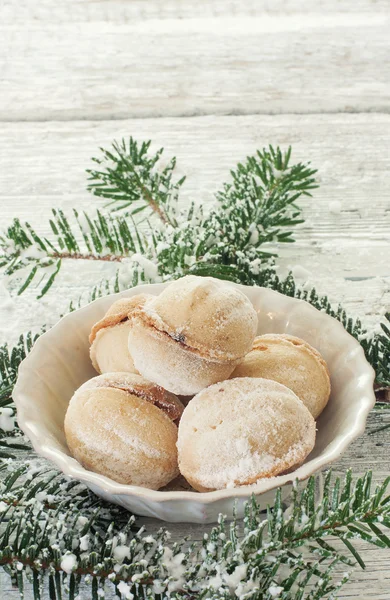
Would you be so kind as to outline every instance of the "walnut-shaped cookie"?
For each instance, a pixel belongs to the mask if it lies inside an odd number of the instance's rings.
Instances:
[[[257,314],[248,298],[237,288],[225,282],[208,277],[187,276],[168,285],[159,296],[151,298],[130,314],[129,346],[134,362],[135,367],[143,376],[176,394],[190,396],[198,392],[208,385],[228,378],[235,367],[251,349],[257,328]]]
[[[90,345],[90,355],[93,366],[98,373],[119,372],[130,372],[137,373],[128,346],[129,322],[129,316],[133,310],[140,307],[145,303],[149,296],[144,294],[140,294],[129,298],[120,299],[113,303],[102,319],[93,326],[89,337]]]
[[[290,389],[274,381],[258,378],[237,378],[212,385],[195,396],[184,410],[179,426],[178,452],[180,472],[195,489],[203,492],[252,484],[263,478],[272,477],[297,468],[304,460],[314,447],[316,431],[315,421],[306,407]]]
[[[108,373],[96,377],[88,381],[77,390],[70,401],[65,419],[65,431],[67,443],[72,456],[87,469],[106,476],[120,483],[140,486],[152,489],[159,489],[167,484],[179,474],[176,445],[178,432],[177,425],[183,410],[182,404],[174,395],[147,381],[137,374],[125,373]]]
[[[276,381],[290,388],[302,401],[309,410],[315,419],[321,414],[329,399],[331,389],[329,373],[326,362],[318,351],[305,341],[299,338],[285,334],[267,334],[256,338],[252,349],[233,373],[231,377],[260,377]]]

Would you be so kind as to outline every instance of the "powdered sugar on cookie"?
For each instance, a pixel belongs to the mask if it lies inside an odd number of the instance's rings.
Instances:
[[[185,409],[179,429],[178,445],[180,470],[196,489],[204,491],[251,484],[263,477],[272,477],[292,468],[302,462],[314,446],[315,436],[315,422],[307,409],[291,390],[273,381],[261,379],[242,378],[235,379],[211,386],[196,396]]]

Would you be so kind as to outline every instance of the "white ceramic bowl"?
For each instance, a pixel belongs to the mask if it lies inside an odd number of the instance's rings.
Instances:
[[[282,485],[287,492],[293,479],[302,480],[336,460],[356,437],[364,432],[367,415],[375,402],[373,389],[374,371],[366,361],[363,350],[357,341],[347,333],[339,322],[316,309],[304,301],[288,297],[266,288],[237,286],[254,304],[259,320],[258,333],[287,333],[303,338],[319,350],[327,361],[331,373],[332,395],[328,405],[318,421],[318,432],[315,447],[303,465],[293,473],[260,481],[250,486],[204,493],[192,491],[156,491],[134,486],[119,484],[109,478],[86,470],[70,455],[66,443],[63,425],[67,405],[76,388],[96,374],[90,362],[88,337],[92,324],[101,318],[112,302],[120,297],[128,297],[142,292],[157,295],[167,284],[142,285],[124,292],[99,299],[87,306],[65,316],[50,330],[39,338],[29,355],[20,366],[18,379],[14,392],[14,399],[17,406],[19,425],[30,439],[37,453],[51,460],[68,476],[81,481],[97,494],[107,500],[122,505],[136,514],[155,517],[170,522],[215,522],[220,512],[231,518],[235,505],[238,516],[242,516],[245,502],[254,494],[264,506],[272,501],[275,488]]]

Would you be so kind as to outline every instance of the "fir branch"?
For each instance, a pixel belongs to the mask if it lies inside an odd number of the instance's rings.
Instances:
[[[17,343],[11,350],[7,344],[0,346],[0,459],[15,458],[14,450],[30,450],[30,445],[25,442],[23,435],[16,422],[16,411],[12,397],[12,393],[16,380],[19,366],[22,361],[27,356],[36,340],[43,331],[42,328],[41,333],[21,335]]]
[[[105,215],[97,210],[96,217],[92,218],[84,212],[80,213],[74,209],[70,218],[61,210],[52,209],[52,217],[49,222],[52,233],[51,239],[39,236],[29,223],[22,224],[18,218],[0,237],[0,265],[6,277],[15,279],[19,286],[17,294],[22,293],[35,282],[39,290],[38,298],[42,297],[52,286],[59,272],[63,259],[111,261],[119,262],[135,253],[142,253],[146,252],[144,236],[134,230],[132,219],[119,216]]]
[[[19,294],[35,281],[39,281],[41,297],[51,287],[64,259],[114,261],[120,264],[114,284],[103,280],[92,290],[91,299],[141,282],[165,280],[191,273],[201,275],[218,277],[250,285],[263,285],[294,297],[302,298],[342,322],[347,331],[359,340],[376,372],[378,385],[382,388],[390,388],[390,343],[389,328],[383,323],[383,333],[369,336],[359,319],[352,320],[341,306],[334,310],[326,297],[319,297],[315,290],[301,290],[290,275],[283,281],[276,276],[270,260],[271,253],[263,251],[271,241],[292,241],[291,228],[300,221],[296,200],[302,195],[310,195],[310,191],[315,187],[314,170],[300,163],[290,166],[291,149],[284,153],[278,148],[270,147],[249,158],[232,172],[232,182],[224,185],[222,191],[217,193],[217,204],[208,216],[204,214],[202,208],[192,204],[188,210],[175,215],[174,224],[157,229],[150,226],[141,234],[130,217],[104,215],[98,211],[95,219],[74,210],[71,219],[61,211],[53,211],[53,217],[50,221],[53,239],[41,238],[29,224],[22,225],[17,218],[0,239],[3,253],[0,257],[0,263],[6,275],[19,277]],[[114,149],[123,160],[117,170],[116,177],[124,177],[129,160],[134,169],[142,163],[149,175],[161,156],[161,151],[148,159],[149,142],[141,145],[131,140],[129,146],[114,144]],[[110,151],[104,151],[106,160],[112,160]],[[130,178],[125,185],[135,185],[134,180]],[[110,189],[103,188],[108,198]],[[121,155],[127,152],[127,158]]]
[[[208,598],[229,600],[234,593],[237,597],[269,599],[279,597],[285,600],[320,599],[334,595],[347,580],[347,575],[338,577],[336,569],[341,563],[350,568],[355,563],[365,566],[355,541],[360,539],[382,548],[390,547],[390,542],[382,527],[390,527],[390,503],[387,494],[389,479],[372,490],[371,472],[353,482],[351,472],[347,474],[343,485],[338,478],[332,484],[330,471],[326,476],[321,501],[316,502],[316,479],[311,477],[304,489],[294,486],[291,502],[287,509],[282,505],[280,489],[276,493],[274,508],[268,509],[266,518],[254,499],[247,504],[243,524],[235,520],[229,526],[221,516],[218,524],[205,534],[202,542],[188,546],[185,541],[169,545],[169,533],[162,529],[153,537],[141,530],[135,533],[132,519],[124,526],[124,511],[103,505],[98,512],[95,496],[85,497],[85,493],[76,483],[65,484],[49,472],[25,479],[26,471],[18,469],[5,479],[0,497],[0,507],[9,524],[0,532],[0,564],[15,580],[20,590],[26,584],[25,578],[40,573],[33,598],[38,598],[43,588],[51,589],[51,599],[74,598],[83,583],[91,590],[92,598],[104,596],[104,590],[114,589],[120,598],[176,598],[182,600]],[[57,503],[51,503],[54,494]]]
[[[70,587],[63,577],[63,573],[70,573],[71,569],[67,566],[74,555],[76,545],[81,566],[85,555],[90,557],[89,571],[92,572],[92,562],[99,555],[95,552],[87,552],[90,544],[101,554],[107,549],[107,545],[101,549],[101,544],[113,537],[131,539],[135,532],[134,519],[124,509],[105,503],[77,482],[70,482],[60,475],[39,465],[31,467],[25,465],[10,471],[1,484],[0,509],[3,524],[0,531],[0,564],[5,571],[10,574],[21,593],[29,580],[33,583],[33,597],[40,600],[40,593],[45,582],[50,593],[50,598],[74,598],[71,591],[73,574],[69,576]],[[0,470],[4,471],[8,468],[4,465]],[[44,582],[45,571],[48,578]],[[52,590],[54,584],[54,597]]]
[[[247,158],[246,162],[238,164],[236,170],[231,170],[232,182],[226,183],[216,195],[216,200],[209,213],[204,216],[200,206],[192,205],[187,214],[184,210],[180,213],[170,204],[169,211],[174,217],[169,220],[167,211],[163,220],[172,227],[157,236],[159,242],[178,248],[177,259],[185,240],[189,249],[184,255],[189,256],[195,253],[198,258],[203,256],[223,264],[238,264],[242,253],[251,251],[252,259],[268,259],[275,251],[275,242],[294,242],[291,228],[304,220],[300,218],[301,210],[295,202],[303,195],[310,196],[312,190],[317,187],[314,177],[316,170],[302,163],[290,165],[291,147],[285,152],[271,146]],[[131,137],[128,147],[123,140],[121,144],[113,142],[113,151],[102,150],[105,160],[111,165],[114,157],[115,169],[108,167],[105,172],[94,173],[95,177],[103,179],[105,183],[88,187],[94,193],[101,196],[103,188],[105,198],[111,198],[113,203],[123,199],[123,189],[130,196],[135,196],[130,202],[139,200],[142,195],[138,178],[139,167],[150,145],[150,140],[139,147]],[[159,198],[159,205],[167,207],[166,196],[159,189],[147,194],[145,208],[150,197]],[[150,172],[160,157],[162,149],[152,159],[152,168],[148,162],[142,166],[146,173],[142,179],[150,179]],[[273,252],[257,251],[262,245],[273,243]],[[172,191],[171,179],[163,184],[163,189]],[[175,208],[178,198],[178,187],[173,187],[175,194]]]
[[[20,336],[18,342],[11,350],[7,344],[0,346],[0,408],[10,406],[12,402],[12,391],[16,381],[18,370],[20,364],[31,350],[35,342],[44,330],[43,327],[40,333],[33,334],[32,331]]]
[[[386,321],[380,324],[382,331],[381,333],[377,333],[373,338],[362,341],[362,345],[364,344],[365,351],[370,364],[375,365],[376,377],[376,381],[378,385],[378,392],[385,391],[390,392],[390,312],[387,312],[384,317]]]
[[[389,499],[386,495],[387,481],[371,494],[371,474],[357,481],[354,490],[348,474],[342,494],[340,480],[330,487],[330,475],[326,480],[322,503],[315,505],[313,477],[302,492],[294,491],[292,508],[283,515],[280,492],[265,522],[256,503],[247,509],[243,533],[235,522],[228,529],[223,520],[205,538],[201,548],[189,550],[184,545],[168,546],[168,535],[161,530],[156,539],[132,532],[132,520],[125,526],[120,509],[103,507],[104,525],[100,523],[101,503],[82,486],[66,482],[62,475],[40,469],[29,478],[25,465],[15,470],[4,460],[0,470],[10,469],[0,493],[0,510],[4,527],[0,530],[0,564],[10,573],[22,594],[27,579],[31,580],[36,600],[44,582],[48,587],[51,600],[67,596],[73,600],[82,580],[88,583],[93,599],[101,597],[107,580],[113,584],[118,597],[175,597],[185,600],[197,598],[229,598],[237,590],[247,598],[315,599],[334,596],[347,577],[337,578],[333,569],[341,563],[350,564],[353,557],[362,567],[364,563],[353,543],[357,537],[386,548],[390,543],[380,526],[390,527]],[[16,220],[0,238],[0,265],[7,276],[20,278],[19,294],[39,279],[40,295],[46,293],[55,280],[64,259],[110,260],[120,263],[115,281],[101,281],[92,292],[93,298],[145,281],[167,280],[190,273],[222,278],[250,285],[262,285],[307,301],[340,321],[348,331],[359,340],[376,371],[378,386],[390,388],[390,327],[382,322],[382,331],[370,337],[358,319],[351,319],[341,306],[334,309],[327,298],[296,286],[291,274],[284,280],[277,277],[272,261],[274,242],[293,242],[292,228],[302,221],[295,201],[315,188],[314,171],[306,165],[289,165],[291,150],[264,149],[232,171],[232,181],[222,187],[209,214],[194,204],[186,211],[177,209],[178,191],[184,180],[172,181],[175,158],[165,167],[158,167],[162,150],[150,157],[149,143],[138,145],[132,138],[128,144],[117,144],[97,161],[103,170],[90,172],[92,193],[111,200],[111,208],[125,211],[131,206],[132,210],[123,216],[98,213],[93,217],[75,210],[70,217],[55,209],[50,224],[51,238],[42,238],[30,225]],[[15,411],[11,397],[18,366],[38,336],[26,335],[12,351],[5,345],[0,350],[0,457],[9,459],[27,447],[16,424],[11,426]],[[151,221],[142,235],[132,216],[148,210]],[[345,548],[343,553],[329,543],[328,536],[335,536]],[[88,540],[80,541],[79,518],[87,528]],[[160,220],[164,227],[154,226]]]
[[[94,161],[106,166],[106,171],[90,171],[93,182],[88,188],[96,195],[109,198],[122,209],[132,203],[137,205],[132,214],[148,207],[159,216],[164,226],[157,228],[153,222],[148,224],[144,233],[140,233],[131,216],[105,215],[98,211],[95,218],[75,210],[69,218],[62,210],[53,210],[49,222],[52,234],[50,238],[40,236],[28,223],[22,224],[17,218],[0,237],[0,266],[6,276],[18,279],[18,295],[34,284],[39,286],[39,298],[50,289],[60,270],[62,261],[68,259],[124,262],[134,256],[153,261],[156,257],[160,263],[157,270],[153,270],[154,280],[157,275],[163,278],[173,273],[180,274],[203,268],[204,262],[214,265],[240,265],[247,260],[264,265],[276,252],[262,248],[271,242],[293,242],[291,228],[301,221],[296,202],[301,195],[310,195],[310,190],[316,187],[313,177],[316,171],[301,163],[290,165],[291,149],[284,153],[278,148],[269,147],[238,166],[232,173],[233,182],[226,184],[216,196],[216,203],[209,214],[204,214],[201,206],[191,205],[189,209],[177,211],[178,191],[184,179],[172,183],[172,174],[175,164],[174,158],[160,172],[156,171],[163,149],[149,156],[150,141],[139,144],[130,137],[129,144],[113,142],[113,150],[102,150],[103,158]],[[133,284],[143,280],[144,269],[135,267],[131,273]],[[142,267],[142,261],[138,260],[138,267]],[[146,280],[151,279],[145,272]]]
[[[224,264],[235,264],[237,260],[237,253],[255,249],[267,243],[294,242],[292,228],[304,221],[301,217],[301,208],[295,203],[302,195],[311,196],[311,190],[318,187],[314,178],[317,171],[302,163],[290,165],[291,147],[284,153],[280,148],[269,147],[257,152],[256,155],[248,157],[244,163],[239,163],[236,169],[231,171],[232,182],[224,184],[223,189],[217,193],[218,207],[212,212],[208,227],[218,240],[218,245],[224,248],[225,256]]]
[[[174,213],[180,188],[185,180],[185,176],[174,182],[173,175],[177,160],[173,157],[165,166],[162,161],[163,147],[154,153],[150,152],[151,140],[139,143],[130,136],[128,143],[124,138],[119,142],[113,142],[111,151],[100,148],[103,157],[91,159],[100,167],[87,170],[91,182],[87,189],[97,196],[110,200],[105,206],[111,206],[113,210],[121,210],[133,207],[129,214],[135,215],[149,209],[149,216],[155,214],[165,224],[175,225],[176,221]]]

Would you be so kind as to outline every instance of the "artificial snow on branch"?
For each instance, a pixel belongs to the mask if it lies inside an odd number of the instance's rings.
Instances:
[[[28,224],[16,219],[0,236],[0,265],[6,276],[19,280],[18,294],[34,283],[39,289],[39,297],[45,294],[53,284],[65,259],[115,261],[122,265],[122,273],[126,273],[128,286],[144,280],[177,276],[199,271],[206,275],[218,270],[221,265],[237,267],[235,281],[240,281],[241,265],[251,265],[256,272],[275,255],[277,242],[293,242],[292,228],[302,221],[296,202],[301,195],[308,195],[316,185],[313,177],[316,171],[303,164],[290,165],[291,149],[283,153],[279,148],[270,147],[248,158],[231,173],[232,181],[223,185],[207,212],[193,202],[188,209],[178,206],[178,192],[185,178],[174,183],[172,179],[176,160],[172,159],[167,166],[157,170],[163,149],[150,156],[150,141],[139,144],[131,138],[128,142],[114,143],[112,151],[102,150],[102,158],[94,160],[99,163],[100,171],[88,171],[92,182],[87,188],[96,195],[111,200],[107,206],[112,209],[121,209],[121,214],[106,214],[98,210],[95,217],[75,210],[69,216],[60,210],[53,209],[49,223],[52,234],[50,238],[41,236]],[[148,219],[141,230],[135,215],[146,212]],[[134,268],[129,268],[129,259]]]
[[[42,297],[51,287],[60,270],[62,261],[66,259],[80,260],[115,261],[119,262],[124,258],[138,252],[146,252],[142,234],[134,229],[131,217],[125,218],[120,216],[104,215],[98,210],[94,218],[89,217],[86,213],[80,213],[75,209],[69,218],[62,210],[52,209],[52,217],[49,222],[52,233],[51,239],[39,235],[28,222],[23,224],[16,218],[9,228],[0,235],[0,246],[2,250],[0,257],[0,266],[7,277],[20,281],[17,294],[21,294],[31,285],[36,284],[39,290],[38,298]]]
[[[364,569],[364,562],[355,546],[356,540],[361,539],[381,548],[390,547],[390,540],[383,531],[390,526],[390,499],[387,493],[389,479],[372,491],[371,472],[353,482],[351,472],[347,473],[343,483],[337,478],[332,484],[331,471],[326,476],[321,500],[316,502],[316,481],[313,476],[302,489],[295,484],[288,509],[282,504],[280,488],[276,493],[275,504],[265,515],[254,499],[247,504],[243,523],[237,521],[227,524],[221,514],[218,524],[205,534],[201,543],[189,545],[185,540],[171,545],[169,532],[161,528],[154,536],[134,528],[134,518],[126,516],[126,511],[103,503],[76,482],[66,482],[62,476],[47,470],[38,472],[25,466],[11,471],[3,480],[0,496],[0,510],[5,523],[0,533],[0,566],[12,577],[21,594],[30,581],[34,599],[38,600],[44,590],[48,590],[51,600],[66,599],[75,600],[81,588],[89,588],[91,599],[103,598],[110,589],[120,598],[149,599],[174,598],[184,600],[234,598],[295,600],[333,598],[350,574],[338,575],[340,564],[349,570],[356,562]]]
[[[106,205],[114,210],[121,210],[126,209],[127,214],[135,215],[147,211],[149,216],[157,216],[163,223],[175,226],[177,222],[175,216],[179,190],[185,180],[185,176],[176,181],[172,180],[176,163],[176,157],[171,158],[165,165],[162,159],[163,147],[154,153],[150,151],[151,140],[139,143],[130,136],[128,142],[124,139],[119,142],[114,141],[110,150],[100,148],[102,157],[91,159],[98,165],[98,169],[88,169],[89,178],[88,190],[95,195],[110,200]]]

